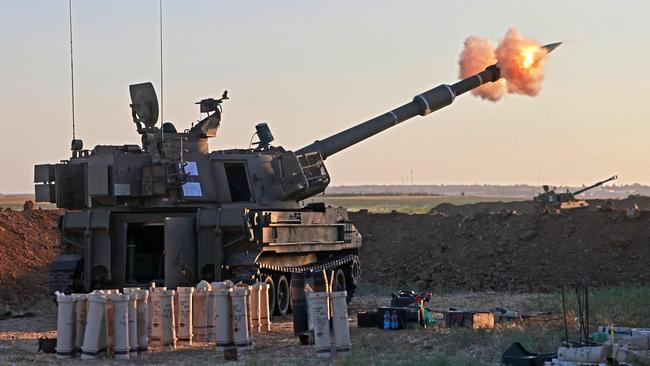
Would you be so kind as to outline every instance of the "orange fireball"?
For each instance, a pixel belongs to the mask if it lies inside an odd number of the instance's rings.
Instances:
[[[513,93],[534,96],[539,93],[544,75],[544,67],[547,54],[559,46],[561,42],[550,44],[543,46],[532,40],[524,38],[520,32],[515,29],[510,29],[495,49],[489,41],[481,37],[473,36],[466,39],[464,48],[459,61],[461,78],[465,78],[480,72],[490,65],[496,64],[500,71],[501,80],[485,84],[471,91],[476,95],[491,101],[499,101],[505,93]]]
[[[507,82],[509,92],[534,96],[538,94],[541,88],[541,82],[543,79],[543,67],[546,59],[547,51],[540,46],[537,42],[524,38],[518,30],[514,29],[510,29],[506,34],[504,38],[500,43],[495,52],[497,63],[501,71],[501,75]]]

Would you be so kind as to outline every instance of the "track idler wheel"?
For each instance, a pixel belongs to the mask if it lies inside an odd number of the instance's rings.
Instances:
[[[360,282],[361,274],[360,262],[357,256],[352,262],[344,267],[345,276],[347,281],[346,282],[347,300],[348,304],[350,303],[358,287]]]

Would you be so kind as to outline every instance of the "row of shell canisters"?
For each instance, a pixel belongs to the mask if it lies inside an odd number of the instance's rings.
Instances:
[[[217,352],[226,355],[250,350],[253,345],[253,337],[264,332],[271,332],[269,308],[268,285],[260,281],[252,285],[234,284],[230,281],[209,283],[203,280],[195,287],[179,287],[175,290],[152,286],[148,289],[124,288],[122,292],[116,289],[96,290],[89,294],[67,294],[57,293],[57,341],[56,352],[58,358],[69,358],[79,355],[85,360],[94,359],[101,355],[123,359],[136,357],[150,349],[175,350],[180,343],[189,348],[195,343],[214,344]]]

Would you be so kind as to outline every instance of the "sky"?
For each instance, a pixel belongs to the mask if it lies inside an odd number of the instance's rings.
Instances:
[[[256,123],[268,122],[276,139],[274,143],[292,151],[408,102],[418,93],[458,79],[458,59],[466,37],[477,34],[497,42],[511,26],[541,43],[566,42],[549,57],[541,94],[534,98],[509,94],[499,103],[486,102],[466,93],[451,105],[425,117],[416,117],[333,156],[326,161],[334,185],[371,184],[401,184],[413,172],[414,184],[587,184],[618,173],[620,183],[650,183],[650,30],[648,1],[376,1],[238,1],[164,0],[164,116],[181,130],[200,117],[195,101],[229,91],[219,135],[209,143],[212,150],[247,146]],[[67,0],[0,0],[0,162],[2,166],[1,193],[32,192],[33,165],[68,159],[71,136],[70,67]],[[73,0],[74,51],[77,134],[87,149],[100,144],[140,143],[129,110],[128,85],[151,80],[160,94],[160,76],[158,0]]]

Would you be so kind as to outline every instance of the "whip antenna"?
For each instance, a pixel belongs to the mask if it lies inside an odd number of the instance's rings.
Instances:
[[[160,108],[161,136],[161,140],[164,140],[164,133],[163,129],[164,119],[164,91],[163,68],[163,0],[159,0],[159,14],[160,46],[160,85],[161,91],[160,102]]]
[[[72,0],[68,0],[69,10],[69,29],[70,51],[70,58],[71,80],[71,93],[72,127],[72,132],[73,142],[76,138],[75,117],[75,100],[74,77],[73,52],[73,36],[72,13]]]

